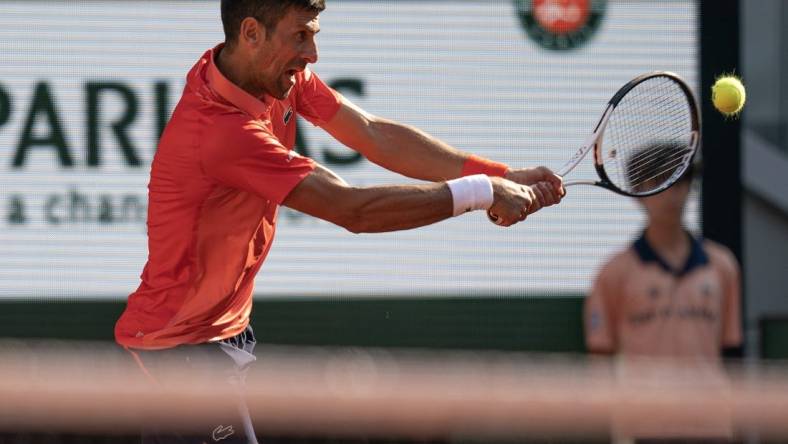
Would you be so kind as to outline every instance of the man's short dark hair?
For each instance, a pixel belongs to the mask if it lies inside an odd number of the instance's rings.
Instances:
[[[248,17],[253,17],[265,26],[268,35],[272,33],[281,19],[285,16],[289,9],[294,7],[319,13],[325,9],[325,0],[221,0],[221,17],[225,35],[225,42],[227,46],[233,46],[237,41],[239,35],[241,22]]]

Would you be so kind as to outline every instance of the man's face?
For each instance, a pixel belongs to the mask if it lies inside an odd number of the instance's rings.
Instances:
[[[253,50],[253,65],[256,72],[255,78],[258,87],[268,94],[280,100],[287,97],[295,83],[295,75],[305,69],[308,64],[318,62],[318,52],[315,37],[319,30],[318,13],[292,7],[280,21],[272,32],[269,30],[264,41]]]

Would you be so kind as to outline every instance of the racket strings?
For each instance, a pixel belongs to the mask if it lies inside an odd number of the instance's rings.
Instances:
[[[655,179],[659,179],[659,183],[665,183],[675,176],[677,171],[684,171],[678,167],[681,167],[685,162],[682,155],[677,161],[665,164],[665,171],[658,172],[650,176],[640,178],[636,181],[632,180],[633,184],[632,185],[635,190],[639,189],[640,185],[648,183]],[[672,172],[668,177],[667,173],[672,170]]]
[[[628,179],[634,188],[666,172],[671,170],[675,171],[686,159],[687,155],[691,152],[689,149],[684,151],[671,150],[672,146],[664,146],[652,151],[649,150],[639,157],[633,158],[633,162],[630,165],[630,170]],[[663,168],[658,172],[654,172],[651,164],[658,161]]]
[[[676,180],[687,167],[692,156],[692,124],[691,106],[685,93],[678,83],[668,77],[653,77],[640,83],[628,92],[617,105],[607,124],[602,147],[602,162],[609,180],[621,190],[634,194],[643,194],[665,187]]]
[[[657,144],[650,150],[644,150],[632,157],[628,165],[630,170],[634,170],[644,165],[653,160],[654,157],[662,155],[666,152],[670,150],[671,145]],[[676,152],[674,149],[673,151],[675,154]]]
[[[682,156],[675,156],[661,160],[661,165],[663,166],[663,170],[655,171],[651,168],[635,173],[637,175],[629,178],[630,185],[635,190],[643,191],[641,185],[650,183],[651,181],[656,179],[659,183],[663,183],[673,178],[674,175],[679,171],[684,171],[680,168],[686,161],[685,156],[681,155]],[[648,187],[649,191],[655,187]]]
[[[637,106],[643,111],[637,114],[642,117],[648,117],[649,131],[646,135],[652,139],[646,147],[638,147],[642,154],[635,150],[636,155],[632,156],[628,159],[624,156],[619,164],[621,166],[619,175],[622,179],[622,183],[628,183],[633,191],[648,191],[661,185],[661,183],[670,178],[678,165],[676,159],[683,157],[680,146],[680,141],[686,120],[684,113],[673,113],[674,101],[671,96],[660,96],[655,100],[650,100],[657,115],[663,115],[667,117],[661,120],[654,119],[654,114],[645,115],[648,111],[648,101],[641,100],[648,95],[636,96],[641,99]],[[642,186],[653,179],[658,179],[649,187]],[[658,88],[658,93],[665,93],[662,88]],[[678,152],[671,157],[671,151]]]
[[[673,145],[665,145],[659,146],[655,145],[653,150],[646,150],[644,154],[639,158],[633,158],[629,166],[629,181],[635,181],[643,176],[641,173],[647,172],[647,167],[652,165],[654,162],[661,161],[664,165],[668,165],[676,159],[683,159],[690,150],[676,150]]]

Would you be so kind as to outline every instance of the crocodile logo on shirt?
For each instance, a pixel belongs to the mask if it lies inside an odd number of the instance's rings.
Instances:
[[[292,107],[289,107],[287,111],[285,113],[283,117],[283,121],[286,126],[289,122],[293,114],[293,110]]]

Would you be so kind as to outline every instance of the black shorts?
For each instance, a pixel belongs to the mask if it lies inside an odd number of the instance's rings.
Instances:
[[[247,369],[255,359],[253,352],[256,342],[252,328],[248,327],[242,333],[219,342],[194,345],[185,345],[163,350],[130,350],[137,358],[144,371],[155,380],[162,365],[175,363],[204,378],[212,384],[227,384],[228,389],[227,393],[234,398],[228,402],[217,405],[216,420],[210,423],[194,425],[193,431],[188,434],[177,433],[160,426],[150,426],[142,425],[142,444],[200,444],[217,442],[223,444],[257,444],[249,412],[242,394],[242,390]]]

